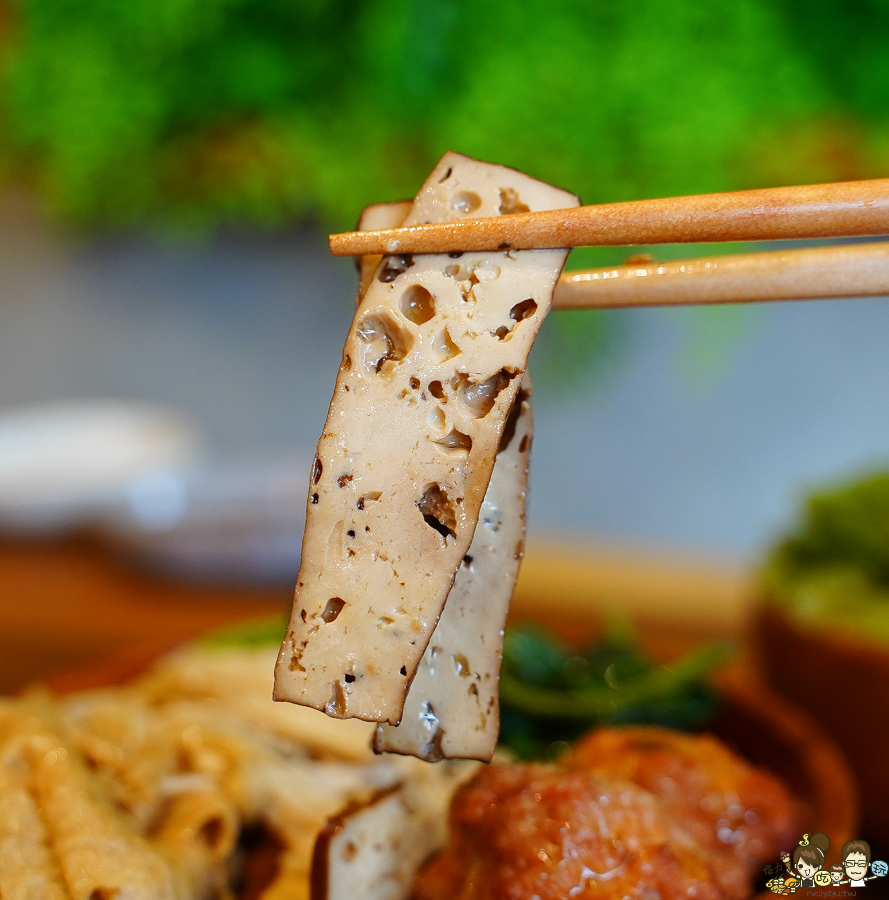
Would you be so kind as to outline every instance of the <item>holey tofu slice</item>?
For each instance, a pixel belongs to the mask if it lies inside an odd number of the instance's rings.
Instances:
[[[444,608],[407,695],[400,725],[379,724],[374,737],[374,751],[403,753],[434,761],[449,757],[490,761],[496,747],[499,730],[499,677],[505,624],[523,552],[528,468],[532,431],[529,376],[527,372],[506,426],[469,552],[465,555]]]
[[[415,876],[425,859],[445,844],[442,826],[447,819],[447,806],[433,809],[438,818],[433,820],[429,809],[419,805],[403,785],[380,793],[365,804],[355,804],[330,820],[317,839],[314,850],[310,880],[310,900],[403,900],[408,896]]]
[[[306,527],[292,615],[276,668],[275,697],[324,710],[331,715],[399,724],[409,688],[472,538],[509,410],[519,390],[532,343],[546,312],[567,254],[559,249],[533,251],[385,257],[361,298],[346,344],[333,398],[312,470]],[[515,171],[448,152],[438,164],[413,203],[405,224],[577,206],[577,197]]]
[[[527,370],[504,430],[470,550],[459,569],[444,608],[407,695],[401,723],[397,726],[378,724],[373,743],[375,752],[396,752],[434,761],[443,758],[462,758],[489,761],[496,747],[499,730],[499,702],[498,691],[504,629],[522,555],[520,548],[524,540],[529,457],[533,430],[530,374]],[[357,230],[390,228],[402,225],[411,203],[374,204],[363,211]],[[376,270],[380,257],[362,257],[360,265],[360,297]]]
[[[363,801],[351,803],[327,823],[316,839],[311,868],[311,900],[404,900],[408,897],[417,872],[430,856],[445,846],[448,834],[448,811],[454,791],[478,770],[474,764],[458,763],[409,773],[403,782]]]

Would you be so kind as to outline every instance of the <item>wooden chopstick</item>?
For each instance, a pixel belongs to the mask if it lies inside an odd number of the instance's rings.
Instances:
[[[889,179],[868,180],[623,202],[536,213],[520,213],[487,218],[330,235],[330,252],[339,256],[396,253],[424,253],[518,249],[566,248],[584,246],[792,239],[889,234]]]
[[[889,295],[889,241],[814,248],[699,258],[658,264],[654,262],[564,273],[557,286],[552,306],[556,309],[607,308],[760,302],[772,300],[789,300]]]

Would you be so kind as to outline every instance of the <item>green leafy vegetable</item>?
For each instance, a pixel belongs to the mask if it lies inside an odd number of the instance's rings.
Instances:
[[[668,666],[656,666],[639,648],[634,636],[625,628],[611,629],[600,643],[579,653],[539,628],[521,627],[506,632],[500,688],[501,712],[501,743],[523,758],[538,758],[558,754],[571,741],[596,724],[645,723],[688,729],[704,721],[714,710],[715,696],[706,683],[707,676],[727,655],[723,646],[705,646]]]
[[[780,543],[773,554],[775,561],[788,571],[803,573],[814,569],[852,566],[876,586],[889,588],[889,473],[878,473],[831,490],[812,494],[806,501],[802,519],[796,530]]]
[[[801,620],[816,626],[849,629],[883,640],[889,640],[889,472],[879,472],[829,490],[815,493],[806,500],[800,521],[793,531],[776,545],[767,559],[763,572],[763,582],[770,598],[791,610]]]
[[[201,639],[199,645],[206,648],[225,649],[247,649],[280,644],[286,631],[288,620],[286,616],[276,615],[257,619],[253,619],[215,630]]]
[[[632,629],[622,621],[610,624],[603,641],[579,653],[547,632],[536,627],[521,626],[508,629],[504,643],[502,675],[500,685],[501,715],[501,744],[523,759],[542,758],[560,753],[573,740],[596,724],[646,723],[691,730],[712,715],[717,697],[706,683],[707,675],[728,655],[725,647],[718,645],[705,646],[666,667],[654,664],[640,649]],[[254,648],[279,644],[286,629],[286,619],[276,615],[231,625],[202,638],[201,646],[217,649]]]

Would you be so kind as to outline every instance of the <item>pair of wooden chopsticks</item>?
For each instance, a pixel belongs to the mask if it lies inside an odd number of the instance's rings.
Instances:
[[[331,235],[330,245],[333,255],[353,255],[562,248],[583,246],[851,237],[889,234],[889,179],[871,180],[626,202],[535,213],[521,213],[490,218]],[[588,308],[752,302],[780,299],[808,299],[889,294],[889,242],[858,244],[696,259],[660,264],[647,262],[564,274],[557,287],[554,308]]]

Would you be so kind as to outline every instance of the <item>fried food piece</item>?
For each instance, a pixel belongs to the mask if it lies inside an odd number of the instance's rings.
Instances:
[[[749,896],[751,879],[763,863],[777,857],[779,851],[795,844],[797,829],[795,804],[786,788],[775,777],[739,758],[711,735],[686,735],[654,726],[594,730],[577,743],[565,764],[600,777],[630,781],[655,795],[672,819],[703,848],[723,895],[734,900]]]
[[[654,796],[627,782],[610,782],[583,771],[568,771],[551,765],[489,765],[456,794],[451,809],[449,847],[418,877],[411,900],[567,900],[571,898],[689,898],[712,900],[721,897],[702,851],[682,830],[671,824]]]

